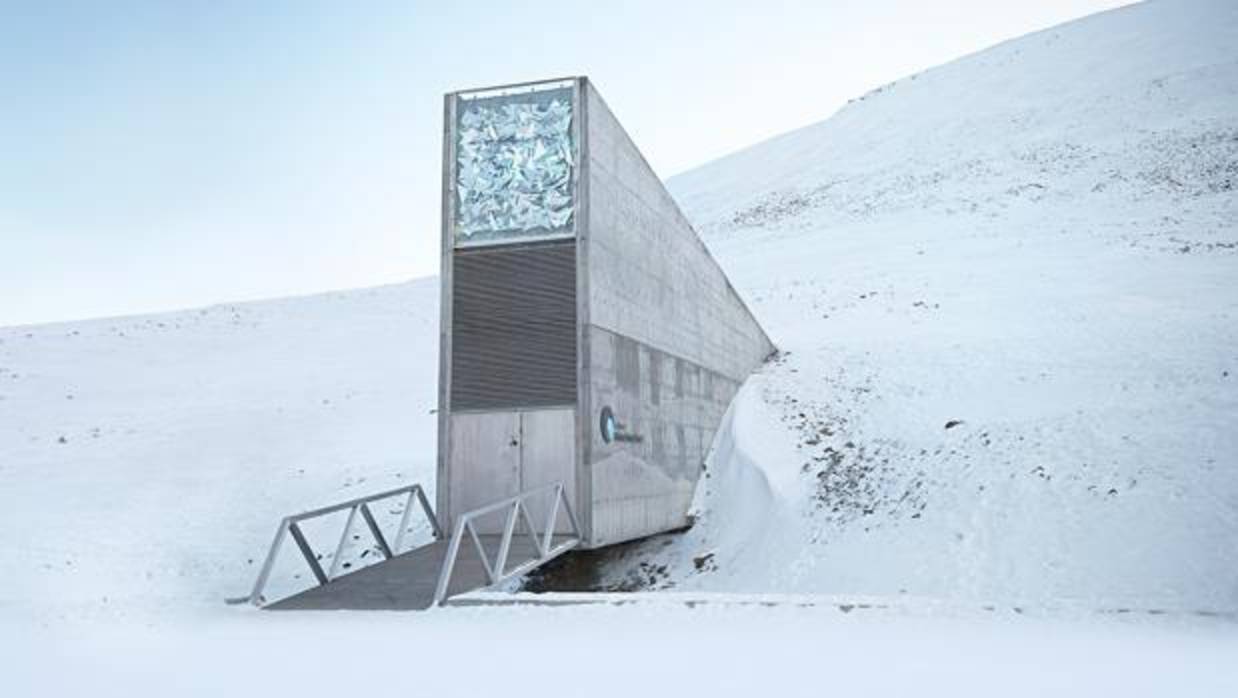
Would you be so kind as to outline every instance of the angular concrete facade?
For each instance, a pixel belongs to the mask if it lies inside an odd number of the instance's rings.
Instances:
[[[683,527],[703,460],[727,406],[744,380],[775,348],[595,89],[584,77],[571,79],[451,94],[446,99],[443,222],[443,316],[441,345],[438,507],[447,522],[468,510],[547,482],[565,482],[589,548]],[[549,176],[520,179],[506,209],[493,204],[476,190],[504,177],[489,170],[477,175],[477,163],[465,160],[489,145],[476,143],[496,129],[476,113],[511,119],[509,140],[498,139],[493,161],[521,163],[555,145],[554,94],[570,101],[570,181],[561,162],[546,159]],[[503,145],[533,132],[548,133],[524,150]],[[540,194],[539,186],[571,192],[571,201]],[[481,231],[472,237],[460,234],[462,224]],[[461,206],[477,207],[462,216]]]

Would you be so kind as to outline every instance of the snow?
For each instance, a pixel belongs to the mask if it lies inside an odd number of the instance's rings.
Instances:
[[[267,302],[217,306],[169,314],[0,329],[0,502],[6,554],[0,558],[0,608],[38,618],[85,614],[110,616],[219,606],[224,598],[247,593],[281,516],[415,482],[431,484],[435,460],[438,302],[436,279],[406,285]],[[306,532],[329,551],[343,523],[342,515]],[[301,573],[289,544],[280,582]]]
[[[8,652],[7,695],[343,695],[544,695],[551,692],[596,696],[671,695],[750,695],[817,696],[833,691],[855,695],[1000,695],[1004,696],[1103,695],[1232,695],[1238,686],[1232,661],[1238,642],[1232,628],[1159,623],[1083,624],[1013,617],[977,619],[794,607],[698,607],[653,603],[619,607],[453,608],[422,613],[248,614],[194,618],[192,626],[124,626],[101,637],[97,631],[67,642],[64,634],[81,628],[35,631]]]
[[[659,585],[691,590],[906,594],[1031,605],[1231,612],[1238,608],[1238,439],[1238,75],[1238,5],[1216,2],[1147,3],[1047,30],[897,82],[854,102],[826,122],[763,143],[670,181],[671,187],[786,355],[751,381],[736,404],[738,427],[713,462],[700,525],[645,564],[667,567]],[[752,516],[780,521],[763,532],[746,520]],[[712,563],[699,573],[694,560],[713,552]]]
[[[639,568],[615,561],[612,582],[655,571],[639,604],[452,608],[421,614],[267,614],[221,602],[246,593],[281,515],[416,481],[433,488],[437,362],[437,280],[342,293],[67,324],[0,328],[0,648],[6,661],[6,694],[171,692],[389,690],[393,683],[458,693],[501,688],[532,693],[542,672],[598,695],[675,692],[819,694],[825,688],[869,693],[1227,695],[1237,687],[1238,545],[1238,208],[1238,4],[1198,0],[1135,5],[1037,33],[879,88],[825,120],[676,177],[669,185],[783,353],[744,386],[719,434],[698,499],[699,523],[687,534],[646,544]],[[307,583],[290,555],[276,573],[280,590]],[[330,550],[332,521],[308,533]],[[360,542],[347,553],[359,565],[367,548]]]

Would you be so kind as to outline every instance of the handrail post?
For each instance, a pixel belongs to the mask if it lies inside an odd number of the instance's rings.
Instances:
[[[544,556],[546,551],[543,548],[542,542],[538,537],[536,528],[533,522],[527,506],[522,506],[520,512],[523,520],[527,529],[526,533],[529,538],[534,550],[538,553],[539,557]]]
[[[562,485],[559,485],[559,499],[562,500],[563,506],[572,527],[573,532],[577,538],[581,537],[581,531],[577,520],[570,504],[563,489]]]
[[[280,523],[262,568],[249,597],[249,602],[256,605],[261,603],[263,589],[268,581],[284,537],[288,531],[289,519],[285,518]]]
[[[414,491],[431,526],[435,540],[443,539],[443,532],[437,517],[420,485],[415,485]]]
[[[371,533],[378,545],[385,559],[390,559],[392,556],[392,552],[367,503],[360,504],[360,509],[363,517]]]
[[[331,579],[335,578],[341,564],[342,554],[348,541],[358,508],[357,506],[353,506],[350,510],[343,530],[333,557],[331,565],[327,576]]]
[[[294,521],[289,524],[289,530],[311,570],[320,585],[324,585],[329,581],[317,560],[315,558],[313,551],[301,530],[297,522]]]
[[[561,487],[556,486],[552,496],[547,519],[543,530],[541,546],[541,554],[544,556],[548,554],[552,546],[554,531],[557,523],[560,500],[559,494]]]
[[[504,531],[500,540],[500,545],[495,565],[496,575],[499,579],[504,575],[509,552],[520,506],[520,499],[516,498],[513,502],[505,521]]]
[[[398,555],[402,548],[403,540],[405,536],[413,505],[416,492],[410,491],[405,503],[401,518],[392,550],[393,553]]]
[[[462,516],[457,522],[457,526],[453,532],[436,589],[433,603],[438,606],[446,597],[450,580],[458,554],[463,534]]]
[[[473,542],[489,581],[492,584],[496,582],[496,578],[494,570],[490,563],[487,553],[483,544],[472,523],[472,519],[468,519],[464,524],[468,531]]]

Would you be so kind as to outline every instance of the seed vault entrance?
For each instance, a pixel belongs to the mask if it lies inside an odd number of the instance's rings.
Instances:
[[[707,451],[730,401],[748,374],[773,350],[772,344],[593,86],[582,77],[452,93],[445,98],[441,330],[437,510],[449,531],[459,516],[541,485],[559,483],[579,521],[583,548],[607,545],[684,526]],[[475,521],[484,532],[498,532],[503,520]]]
[[[284,517],[248,600],[260,605],[283,539],[292,538],[319,585],[273,604],[272,608],[424,608],[460,593],[505,583],[572,549],[608,545],[686,526],[690,504],[716,430],[741,383],[773,350],[773,345],[589,80],[570,78],[448,94],[445,98],[437,506],[433,508],[418,484]],[[362,520],[385,562],[340,575],[339,562]],[[342,534],[327,568],[301,525],[346,511]],[[431,525],[434,541],[406,550],[404,545],[415,503]],[[396,533],[389,540],[376,516],[379,501],[404,498]]]

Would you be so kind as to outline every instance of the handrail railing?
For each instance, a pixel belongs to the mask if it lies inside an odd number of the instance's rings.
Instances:
[[[291,535],[319,585],[325,584],[338,576],[341,559],[358,512],[359,511],[385,560],[400,554],[415,499],[419,503],[430,525],[435,539],[442,539],[442,530],[422,487],[414,484],[285,517],[280,523],[263,566],[249,596],[231,600],[259,605],[263,603],[262,593],[269,579],[283,541],[287,535]],[[346,509],[350,511],[335,551],[329,571],[324,571],[300,526],[300,522],[334,513]],[[408,493],[394,545],[389,545],[369,507],[370,503],[404,494]]]
[[[434,598],[433,605],[441,605],[447,597],[449,587],[463,537],[467,530],[487,576],[488,588],[521,575],[571,549],[581,542],[580,528],[565,494],[563,484],[559,482],[530,490],[466,513],[458,517],[440,575]],[[491,562],[474,524],[478,518],[505,510],[507,514],[495,559]],[[507,563],[518,520],[522,520],[536,555],[507,570]],[[540,539],[527,506],[528,499],[553,491],[552,500]],[[572,533],[568,539],[555,544],[554,540],[560,508],[566,514]]]

